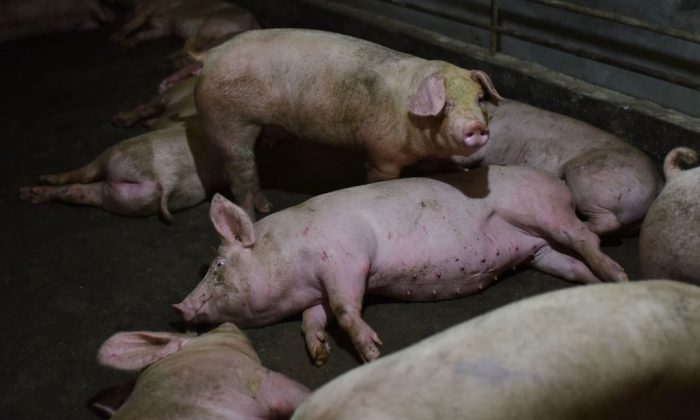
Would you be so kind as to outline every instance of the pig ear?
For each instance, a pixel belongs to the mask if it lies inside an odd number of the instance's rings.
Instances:
[[[165,357],[178,351],[182,345],[191,340],[191,338],[169,333],[159,332],[121,332],[110,337],[100,348],[97,358],[100,364],[122,370],[137,370],[150,365]]]
[[[253,246],[255,242],[255,233],[253,223],[245,211],[241,208],[217,193],[212,199],[210,210],[210,218],[218,234],[223,242],[232,243],[239,242],[245,247]]]
[[[409,110],[411,114],[418,116],[437,116],[441,113],[445,106],[445,79],[437,74],[434,74],[423,79],[416,94],[413,98]]]
[[[504,99],[496,90],[489,76],[485,72],[477,70],[471,70],[471,78],[480,83],[486,94],[486,99],[495,105],[498,105],[498,101]]]

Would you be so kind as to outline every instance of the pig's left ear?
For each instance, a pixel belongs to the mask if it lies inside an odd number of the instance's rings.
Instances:
[[[210,218],[214,226],[222,241],[231,244],[238,242],[245,247],[250,247],[254,245],[256,241],[254,227],[252,221],[244,210],[218,193],[212,198],[210,210]]]
[[[489,76],[485,72],[477,70],[471,70],[471,78],[480,83],[487,95],[487,99],[495,105],[498,105],[498,101],[504,99],[496,90]]]
[[[423,79],[421,82],[417,92],[413,98],[409,110],[411,114],[424,117],[431,116],[437,116],[441,113],[445,106],[445,100],[446,96],[445,89],[445,79],[437,74],[434,74]]]
[[[97,355],[98,362],[102,365],[124,370],[137,370],[148,366],[169,355],[174,353],[180,349],[182,345],[192,339],[179,335],[162,332],[121,332],[110,337],[101,347]]]

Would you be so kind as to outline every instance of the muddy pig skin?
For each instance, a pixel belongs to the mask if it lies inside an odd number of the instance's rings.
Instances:
[[[248,30],[260,28],[258,22],[249,11],[226,1],[218,0],[142,0],[137,2],[127,21],[120,30],[112,36],[112,40],[126,47],[132,47],[149,40],[175,35],[199,49],[206,49],[221,38]]]
[[[700,385],[700,291],[698,287],[673,281],[658,280],[570,288],[518,301],[458,325],[375,362],[349,371],[315,391],[294,413],[294,420],[333,419],[407,419],[540,420],[697,419]]]
[[[684,147],[674,149],[665,157],[664,170],[667,182],[664,188],[651,207],[643,223],[640,235],[640,266],[643,278],[668,277],[700,285],[700,167],[684,170],[683,168],[699,164],[697,151]]]
[[[463,173],[446,174],[437,179],[410,178],[365,185],[321,195],[297,206],[268,216],[254,225],[243,210],[218,194],[212,200],[210,216],[222,242],[205,278],[175,309],[189,323],[232,321],[243,327],[264,326],[303,311],[302,327],[311,357],[316,364],[322,364],[329,355],[325,329],[328,319],[334,317],[350,337],[364,361],[378,358],[380,341],[374,330],[360,316],[365,293],[382,295],[407,301],[432,301],[455,298],[480,291],[496,280],[499,273],[525,263],[544,272],[575,282],[627,281],[623,268],[599,250],[599,239],[574,214],[569,191],[563,182],[542,171],[530,168],[491,166]]]
[[[447,156],[473,152],[488,141],[488,130],[482,102],[486,100],[497,102],[500,97],[485,72],[463,69],[442,61],[430,61],[398,52],[367,41],[329,32],[294,29],[250,30],[208,51],[195,96],[198,110],[210,140],[225,155],[227,176],[235,200],[254,218],[254,207],[266,213],[270,207],[260,190],[252,146],[263,126],[278,126],[295,138],[365,150],[368,162],[368,182],[397,178],[402,167],[428,156]]]
[[[178,82],[161,93],[148,102],[139,105],[130,110],[119,112],[111,121],[116,125],[127,127],[132,126],[140,122],[149,127],[155,129],[163,128],[175,125],[184,125],[187,120],[193,118],[196,114],[196,109],[194,99],[194,87],[198,80],[198,77],[190,77]]]
[[[39,180],[48,185],[21,188],[18,195],[21,199],[36,203],[59,201],[75,204],[96,206],[117,214],[132,216],[159,214],[167,221],[172,221],[171,210],[176,211],[194,206],[205,200],[207,195],[225,186],[221,160],[202,138],[202,131],[195,123],[152,131],[121,142],[109,148],[88,165],[74,171],[58,174],[41,176]]]
[[[470,156],[457,156],[452,159],[467,166],[499,164],[508,165],[525,165],[543,169],[566,181],[572,192],[577,211],[596,234],[606,234],[631,225],[637,230],[646,212],[663,185],[661,176],[651,160],[642,152],[616,136],[581,121],[511,100],[505,100],[496,107],[488,107],[489,125],[493,140]]]
[[[112,415],[114,420],[139,419],[285,419],[290,417],[294,410],[308,395],[309,389],[283,375],[265,368],[245,335],[234,324],[226,323],[208,333],[198,337],[164,332],[122,332],[111,337],[102,346],[98,354],[99,363],[106,366],[127,370],[143,369],[131,393],[122,406],[114,408],[98,402],[97,407]]]
[[[98,0],[3,0],[0,4],[0,43],[22,38],[52,33],[64,32],[74,30],[87,30],[98,29],[102,22],[109,22],[113,20],[114,16],[113,12],[107,8]]]

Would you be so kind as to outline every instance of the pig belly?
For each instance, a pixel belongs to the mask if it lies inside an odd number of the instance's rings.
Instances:
[[[387,238],[383,246],[391,250],[391,255],[385,258],[386,263],[375,265],[376,269],[369,279],[369,293],[382,295],[398,299],[414,301],[425,301],[451,299],[480,291],[495,281],[501,272],[514,268],[531,256],[540,247],[545,244],[544,240],[516,232],[514,227],[501,219],[495,218],[483,223],[476,222],[465,223],[466,229],[457,230],[450,226],[430,225],[431,235],[417,234],[404,240],[400,238],[393,241]]]

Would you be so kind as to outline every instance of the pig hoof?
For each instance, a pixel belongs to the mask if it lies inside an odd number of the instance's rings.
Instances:
[[[19,189],[18,196],[20,200],[21,200],[30,202],[34,204],[38,204],[45,201],[43,197],[39,194],[35,187],[24,187]]]
[[[263,213],[267,213],[271,211],[272,207],[268,200],[265,197],[262,193],[257,193],[255,196],[255,207],[259,212]]]
[[[330,346],[327,339],[325,333],[321,331],[317,331],[316,333],[307,338],[307,347],[311,358],[313,362],[316,366],[321,366],[326,362],[330,355]]]
[[[362,349],[361,356],[364,363],[368,363],[377,359],[381,354],[378,348],[373,344],[367,345]]]

